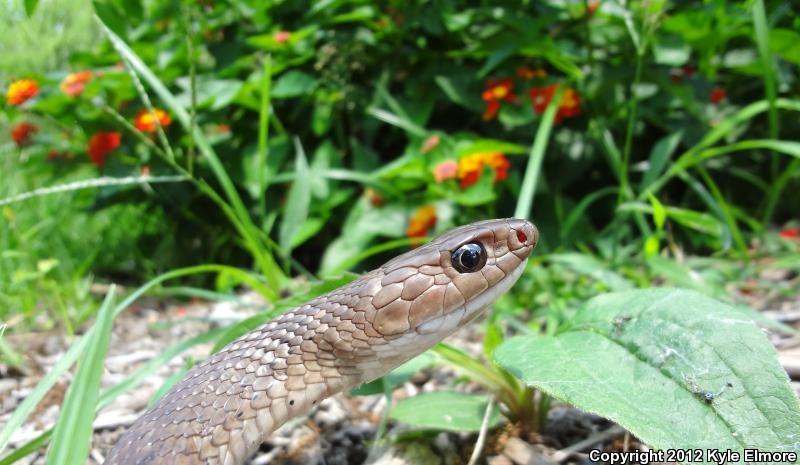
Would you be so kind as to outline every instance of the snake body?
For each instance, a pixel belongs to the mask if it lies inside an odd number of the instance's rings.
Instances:
[[[234,341],[193,369],[123,434],[104,462],[108,465],[238,465],[243,463],[273,431],[289,419],[302,414],[327,397],[377,378],[429,348],[475,317],[517,281],[538,238],[537,228],[523,219],[486,220],[452,229],[427,244],[403,254],[349,284],[314,299],[283,314]]]

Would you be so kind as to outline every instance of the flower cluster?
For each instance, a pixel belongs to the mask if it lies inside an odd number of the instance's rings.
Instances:
[[[517,102],[518,98],[514,91],[514,82],[510,77],[488,81],[486,87],[481,96],[487,106],[482,118],[487,121],[495,118],[501,107],[501,102],[512,103]],[[563,92],[555,119],[556,124],[565,119],[581,115],[580,96],[576,90],[570,87],[566,87]],[[558,82],[545,86],[529,88],[528,92],[534,111],[540,114],[544,112],[559,87]],[[518,78],[528,81],[547,77],[547,72],[539,68],[531,68],[527,66],[522,66],[515,71]]]
[[[148,109],[144,109],[139,112],[134,119],[134,127],[140,131],[148,133],[154,133],[159,125],[163,128],[168,127],[172,121],[168,113],[161,109],[157,108],[153,108],[151,113]]]
[[[12,139],[19,148],[23,147],[30,144],[32,135],[39,131],[38,126],[27,122],[21,122],[12,128],[10,134]]]
[[[101,168],[104,166],[107,156],[121,145],[121,134],[118,132],[97,132],[90,138],[87,152],[91,161],[98,167]]]
[[[494,182],[505,180],[508,176],[508,170],[510,167],[510,162],[504,154],[499,152],[477,152],[461,158],[457,163],[455,160],[446,160],[438,164],[433,170],[433,175],[437,183],[441,183],[447,180],[454,179],[458,179],[460,187],[463,189],[475,184],[483,173],[484,167],[489,166],[494,172]]]
[[[510,165],[509,161],[504,154],[497,152],[479,152],[466,156],[460,160],[458,166],[457,175],[459,182],[461,188],[465,188],[475,183],[479,180],[485,166],[491,167],[494,171],[494,181],[501,181],[507,178]]]
[[[39,87],[36,81],[29,79],[25,79],[12,82],[6,94],[8,105],[18,106],[21,105],[38,94],[39,92]]]
[[[488,121],[494,118],[499,110],[501,101],[511,103],[516,102],[517,97],[513,92],[513,81],[509,78],[496,80],[489,80],[485,89],[482,94],[482,98],[486,103],[487,107],[483,115],[483,119]]]
[[[436,224],[437,220],[436,211],[433,206],[427,205],[417,209],[409,221],[406,234],[409,238],[421,238],[427,236],[430,229],[432,229]]]
[[[75,97],[82,93],[86,85],[94,76],[91,71],[81,71],[74,73],[68,74],[64,79],[60,85],[60,89],[68,96]]]
[[[560,123],[564,118],[569,118],[577,116],[581,114],[580,99],[580,95],[573,89],[567,86],[562,93],[555,119],[556,124]],[[533,105],[534,111],[540,114],[544,112],[558,89],[559,84],[553,84],[543,87],[537,87],[530,89],[529,95]]]
[[[727,98],[727,93],[725,89],[721,87],[716,87],[710,92],[709,97],[710,102],[714,104],[718,104]]]

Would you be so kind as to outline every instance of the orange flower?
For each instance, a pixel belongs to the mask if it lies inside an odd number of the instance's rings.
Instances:
[[[22,79],[24,80],[15,81],[10,85],[6,95],[7,97],[7,103],[10,105],[20,105],[22,104],[39,93],[39,87],[35,80],[27,79]]]
[[[434,134],[427,138],[423,143],[421,149],[421,153],[425,154],[435,149],[439,144],[441,139],[439,135]]]
[[[16,145],[20,148],[27,145],[31,143],[31,136],[35,133],[39,131],[38,126],[27,122],[21,122],[12,128],[10,134]]]
[[[460,188],[465,188],[475,183],[479,180],[485,166],[491,167],[495,171],[494,182],[507,179],[510,163],[504,154],[497,152],[479,152],[467,156],[459,160],[457,177],[460,179]]]
[[[517,97],[513,92],[513,81],[509,78],[495,80],[489,80],[485,89],[482,94],[482,99],[487,103],[487,108],[483,115],[483,119],[487,121],[494,118],[500,107],[500,101],[511,103],[515,102]]]
[[[72,73],[67,75],[60,85],[60,89],[66,94],[73,97],[80,95],[83,91],[86,85],[93,77],[93,73],[90,71],[79,71],[81,72]]]
[[[163,129],[167,127],[171,124],[171,117],[164,110],[157,108],[153,108],[152,114],[148,109],[142,109],[137,115],[134,120],[134,125],[139,131],[152,133],[157,130],[157,121]]]
[[[441,183],[447,180],[456,178],[458,173],[458,163],[454,160],[446,160],[437,165],[433,170],[433,174],[435,179],[437,183]]]
[[[558,109],[555,118],[555,124],[560,123],[563,118],[568,118],[577,116],[581,114],[580,101],[580,96],[574,89],[567,87],[562,94]],[[558,84],[552,84],[547,86],[534,88],[530,89],[529,94],[533,105],[534,111],[540,114],[544,112],[552,99],[558,87]]]
[[[527,66],[520,66],[516,71],[517,76],[523,79],[527,80],[531,80],[535,78],[543,78],[547,76],[546,70],[539,68],[534,69]]]
[[[273,40],[278,43],[281,44],[286,43],[291,37],[291,32],[287,31],[277,31],[273,36]]]
[[[143,177],[147,177],[151,176],[151,169],[149,165],[145,165],[140,168],[140,176]]]
[[[410,238],[416,238],[425,237],[428,233],[430,229],[434,227],[437,221],[436,212],[435,208],[429,205],[418,208],[410,220],[407,228],[406,235]]]
[[[90,159],[98,168],[102,168],[108,155],[119,147],[121,140],[121,134],[118,132],[97,132],[90,138],[87,151]]]
[[[725,89],[721,87],[715,87],[711,92],[709,96],[710,101],[714,104],[718,104],[727,98],[727,94]]]

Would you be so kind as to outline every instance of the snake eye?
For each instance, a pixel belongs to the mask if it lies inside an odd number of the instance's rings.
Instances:
[[[487,259],[487,255],[483,246],[479,243],[468,243],[460,247],[453,253],[451,261],[454,268],[461,273],[471,273],[480,270],[485,264]]]

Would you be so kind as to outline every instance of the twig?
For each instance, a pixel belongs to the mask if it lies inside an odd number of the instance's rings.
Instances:
[[[492,412],[493,410],[495,401],[494,396],[490,396],[485,413],[474,449],[467,465],[475,465],[480,457],[484,447]]]
[[[608,429],[572,445],[558,451],[553,455],[553,459],[559,463],[574,453],[584,450],[589,447],[601,442],[611,439],[625,432],[625,429],[618,425],[614,425]]]

